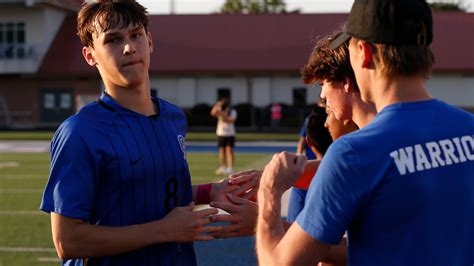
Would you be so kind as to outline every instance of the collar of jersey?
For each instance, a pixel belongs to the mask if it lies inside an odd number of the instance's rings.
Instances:
[[[122,114],[134,115],[143,116],[143,115],[123,107],[109,95],[105,92],[103,92],[100,97],[100,102],[105,105],[106,108],[119,113]],[[161,108],[161,104],[158,98],[152,95],[151,97],[154,104],[157,108],[157,114],[153,115],[154,116],[159,116]]]

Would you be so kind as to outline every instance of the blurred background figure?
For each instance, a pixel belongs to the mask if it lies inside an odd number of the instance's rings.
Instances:
[[[278,128],[280,124],[280,120],[282,119],[282,108],[281,104],[277,103],[273,103],[271,107],[271,128],[276,129],[274,128]]]
[[[231,107],[228,99],[225,98],[218,101],[213,107],[210,114],[218,119],[216,133],[218,140],[219,155],[220,165],[216,171],[216,175],[226,174],[230,174],[233,172],[234,162],[234,153],[235,137],[236,133],[235,128],[235,122],[237,118],[237,111]]]
[[[308,123],[311,116],[311,114],[309,114],[304,120],[303,125],[300,131],[299,136],[300,136],[297,143],[297,147],[296,154],[300,155],[301,154],[305,154],[308,160],[316,159],[316,156],[306,142],[307,130]]]

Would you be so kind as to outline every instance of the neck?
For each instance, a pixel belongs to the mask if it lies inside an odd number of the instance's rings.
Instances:
[[[146,116],[154,115],[156,112],[151,97],[149,82],[147,83],[143,83],[136,87],[120,87],[115,85],[105,84],[106,92],[116,101],[123,107],[130,110],[143,115]]]
[[[379,75],[373,79],[372,86],[372,99],[375,104],[375,106],[378,113],[384,108],[389,105],[396,103],[421,101],[431,99],[431,97],[425,87],[425,82],[423,77],[419,76],[408,77],[406,76],[394,76],[390,77]]]
[[[352,121],[360,128],[362,128],[372,121],[376,114],[375,104],[363,102],[361,98],[360,92],[354,92],[350,95],[352,95],[351,99],[352,107]]]

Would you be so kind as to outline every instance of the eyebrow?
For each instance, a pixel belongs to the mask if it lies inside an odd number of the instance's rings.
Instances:
[[[105,38],[118,36],[122,35],[118,32],[117,32],[111,31],[113,32],[105,32],[104,35]],[[129,33],[133,33],[136,32],[141,31],[141,30],[143,26],[139,26],[139,27],[134,28],[128,31]]]

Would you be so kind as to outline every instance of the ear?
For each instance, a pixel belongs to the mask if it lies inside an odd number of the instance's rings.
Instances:
[[[97,63],[92,53],[92,48],[90,47],[83,47],[82,52],[84,58],[89,65],[94,67],[98,64]]]
[[[364,68],[368,68],[373,65],[373,48],[372,44],[360,40],[358,44],[362,52],[361,54],[362,58],[362,67]]]
[[[150,53],[153,53],[153,43],[152,36],[151,32],[147,32],[148,42],[148,44],[150,48]]]
[[[343,88],[345,93],[349,93],[353,91],[353,85],[351,81],[347,76],[343,82]]]

